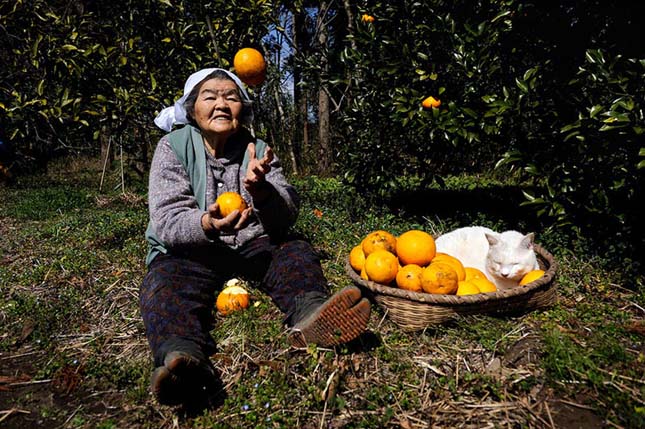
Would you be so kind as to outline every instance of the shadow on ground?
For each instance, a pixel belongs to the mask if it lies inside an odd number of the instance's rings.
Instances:
[[[400,212],[414,216],[430,218],[447,218],[456,219],[465,225],[474,224],[482,219],[498,219],[506,228],[510,228],[514,225],[521,225],[529,229],[536,230],[541,226],[530,208],[519,206],[526,200],[519,186],[495,186],[484,188],[451,190],[441,189],[431,189],[400,192],[392,196],[387,204],[395,212]]]

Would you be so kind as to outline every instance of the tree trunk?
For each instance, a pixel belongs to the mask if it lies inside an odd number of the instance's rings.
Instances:
[[[295,117],[294,136],[293,140],[294,154],[297,163],[301,162],[303,148],[308,148],[309,144],[308,139],[307,99],[306,94],[298,84],[302,81],[302,71],[299,62],[294,57],[293,66],[293,73],[294,95]],[[305,45],[306,43],[306,28],[305,24],[306,18],[306,11],[303,9],[299,10],[293,9],[293,24],[294,28],[293,33],[293,41],[295,48],[295,56],[301,55],[306,49]]]
[[[327,2],[324,1],[320,4],[317,27],[319,29],[318,36],[318,48],[321,53],[321,73],[318,92],[318,125],[319,147],[319,173],[324,176],[331,174],[331,164],[332,154],[330,130],[330,99],[326,88],[326,84],[328,77],[328,68],[327,49],[328,33],[325,21],[325,12],[327,9]]]
[[[286,120],[284,110],[282,104],[282,98],[277,84],[274,88],[274,96],[277,110],[278,114],[278,124],[280,132],[280,136],[286,139],[286,144],[291,161],[292,169],[293,174],[298,174],[298,167],[295,155],[293,141],[289,133],[285,131],[285,127],[284,125]]]
[[[347,16],[347,31],[350,36],[350,43],[353,50],[357,50],[356,42],[354,38],[354,25],[353,27],[354,20],[353,11],[352,13],[350,0],[344,0],[343,2],[345,11]]]
[[[140,178],[143,178],[148,170],[148,137],[147,133],[143,127],[139,125],[134,126],[133,134],[134,138],[137,143],[135,147],[134,159],[132,165],[129,166],[138,174]]]
[[[111,148],[107,125],[102,125],[100,134],[101,152],[101,161],[107,168],[111,168],[111,165],[114,159],[113,152],[113,148]]]

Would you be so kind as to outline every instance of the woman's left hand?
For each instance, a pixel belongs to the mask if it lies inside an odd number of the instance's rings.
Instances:
[[[247,150],[249,154],[249,161],[246,175],[243,181],[244,187],[255,201],[261,200],[268,196],[268,189],[263,185],[266,184],[265,176],[270,172],[271,168],[270,164],[273,159],[273,153],[270,147],[266,148],[264,156],[262,159],[257,159],[256,155],[255,144],[253,143],[249,143]]]

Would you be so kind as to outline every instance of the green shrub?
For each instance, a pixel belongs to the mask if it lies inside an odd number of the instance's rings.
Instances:
[[[499,166],[509,163],[522,168],[533,181],[533,189],[525,192],[528,202],[539,215],[552,220],[556,225],[565,226],[593,238],[599,253],[609,255],[610,259],[632,272],[642,269],[638,256],[643,254],[641,211],[639,201],[643,200],[643,134],[645,130],[645,90],[641,83],[645,78],[645,60],[631,59],[598,50],[587,50],[585,61],[567,87],[568,103],[560,108],[560,120],[552,123],[562,125],[541,147],[526,145],[506,153]],[[552,102],[563,101],[552,97]]]

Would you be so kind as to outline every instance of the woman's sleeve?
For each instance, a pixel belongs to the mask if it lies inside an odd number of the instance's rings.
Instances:
[[[201,219],[204,212],[199,208],[191,186],[187,172],[172,150],[167,139],[162,138],[157,146],[152,161],[149,178],[149,189],[148,193],[150,218],[156,234],[168,247],[184,247],[209,243],[210,241],[203,230],[201,224]]]
[[[265,178],[270,186],[269,190],[270,194],[265,200],[258,204],[254,203],[254,211],[267,232],[272,233],[283,233],[296,222],[300,204],[300,199],[294,187],[288,183],[285,177],[278,157],[275,154],[271,164],[271,169]]]

